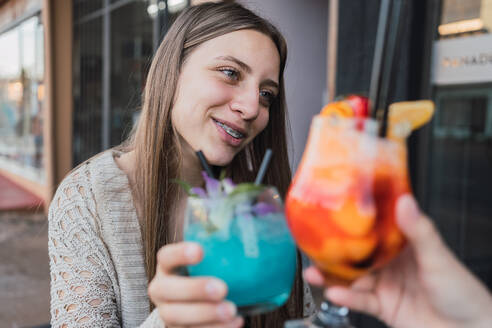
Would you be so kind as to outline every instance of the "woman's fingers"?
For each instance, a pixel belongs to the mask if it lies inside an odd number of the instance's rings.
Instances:
[[[192,301],[220,301],[227,295],[227,285],[222,281],[216,278],[202,277],[192,278],[173,275],[163,275],[161,279],[157,279],[151,283],[149,290],[149,294],[151,294],[154,302],[169,302]]]
[[[192,326],[196,325],[201,327],[205,325],[212,326],[225,323],[229,324],[235,320],[237,312],[236,306],[233,303],[226,301],[218,303],[163,303],[158,308],[159,313],[166,325],[171,327],[178,326]]]
[[[183,242],[179,243],[171,244],[165,246],[160,249],[157,255],[157,260],[159,269],[163,272],[169,274],[173,272],[177,267],[193,264],[200,262],[203,256],[203,252],[201,246],[195,243],[187,242]]]
[[[158,268],[156,276],[149,285],[149,294],[154,303],[169,302],[182,302],[220,301],[227,295],[227,285],[219,279],[210,277],[195,277],[193,278],[175,275],[174,272],[177,267],[199,262],[202,258],[203,254],[201,247],[195,243],[183,243],[185,242],[167,245],[159,250],[157,257],[158,263]]]
[[[377,317],[380,313],[381,310],[379,301],[377,297],[373,292],[356,290],[343,287],[330,287],[325,292],[325,297],[331,301],[341,306],[345,306],[349,308],[357,311],[364,312]]]
[[[241,318],[236,317],[237,310],[235,305],[228,301],[222,301],[227,293],[227,285],[219,279],[211,277],[188,277],[175,275],[176,268],[197,263],[203,258],[203,251],[197,243],[182,243],[164,245],[157,254],[157,266],[156,275],[150,283],[148,291],[150,298],[156,305],[160,316],[168,327],[191,327],[210,328],[241,327],[243,323]]]

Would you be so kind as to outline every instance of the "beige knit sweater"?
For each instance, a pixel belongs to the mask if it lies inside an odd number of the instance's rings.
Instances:
[[[165,327],[156,310],[149,314],[149,299],[147,293],[147,279],[145,271],[140,227],[126,174],[116,164],[113,157],[118,153],[111,149],[84,163],[68,175],[59,186],[49,209],[49,247],[51,282],[51,327]],[[309,289],[305,290],[305,314],[312,314],[314,305]]]

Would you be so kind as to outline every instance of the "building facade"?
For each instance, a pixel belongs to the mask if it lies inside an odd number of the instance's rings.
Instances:
[[[138,116],[142,91],[152,55],[175,18],[185,7],[203,2],[198,0],[0,0],[0,37],[9,51],[0,54],[5,65],[0,67],[0,102],[3,108],[0,114],[0,172],[40,197],[48,204],[58,184],[71,169],[86,159],[105,149],[119,144],[128,134]],[[286,73],[287,97],[292,109],[290,119],[294,126],[291,150],[293,167],[299,162],[306,139],[311,117],[322,106],[326,72],[326,51],[327,2],[315,0],[287,3],[276,1],[239,1],[270,19],[280,26],[288,41],[290,53]],[[27,83],[27,71],[18,66],[15,78],[9,77],[12,58],[18,58],[19,53],[32,53],[29,49],[18,45],[14,54],[10,36],[28,21],[32,23],[36,19],[38,28],[30,34],[37,35],[36,81]],[[292,15],[303,14],[295,20]]]
[[[175,0],[163,1],[147,0],[1,0],[0,5],[0,89],[0,173],[42,199],[48,204],[60,180],[75,166],[96,153],[120,143],[127,136],[136,118],[146,75],[152,55],[169,26],[182,9],[201,1]]]
[[[413,189],[423,210],[433,219],[446,242],[458,256],[488,287],[492,289],[492,242],[489,237],[492,232],[492,113],[492,0],[433,0],[429,1],[415,0],[410,2],[405,31],[400,43],[402,48],[396,90],[393,101],[420,99],[432,99],[436,105],[435,116],[429,124],[412,135],[409,141],[411,178]],[[340,14],[337,86],[337,94],[357,92],[367,93],[369,89],[370,73],[379,1],[352,0],[340,2]],[[373,323],[376,328],[382,325]]]
[[[169,26],[182,9],[201,1],[175,0],[0,0],[0,171],[49,202],[58,183],[75,166],[98,152],[118,144],[127,136],[137,118],[146,75],[152,55]],[[489,239],[492,230],[492,93],[492,0],[413,0],[408,10],[396,91],[392,100],[417,99],[433,99],[437,105],[433,122],[410,137],[410,165],[413,189],[422,207],[433,219],[447,242],[464,262],[491,288],[492,284],[492,244]],[[287,1],[283,0],[243,0],[239,1],[269,19],[281,29],[289,44],[289,56],[286,69],[286,92],[293,138],[290,147],[293,169],[297,167],[306,141],[311,117],[318,112],[326,100],[327,59],[328,0]],[[336,89],[337,95],[368,92],[380,0],[340,0]]]
[[[431,72],[432,95],[437,107],[436,114],[431,127],[423,138],[427,151],[426,161],[421,162],[421,171],[425,172],[421,178],[426,185],[422,195],[426,210],[435,218],[436,224],[458,256],[492,289],[492,243],[489,237],[492,233],[492,206],[491,202],[492,182],[492,0],[474,0],[468,1],[442,0],[437,34],[433,41]]]

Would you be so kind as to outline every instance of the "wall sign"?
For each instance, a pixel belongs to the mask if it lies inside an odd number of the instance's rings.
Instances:
[[[492,82],[492,33],[486,35],[440,40],[435,42],[433,48],[432,71],[432,82],[437,85],[463,84]]]

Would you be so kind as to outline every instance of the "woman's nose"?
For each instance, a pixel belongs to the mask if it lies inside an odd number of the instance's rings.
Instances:
[[[247,120],[254,120],[259,115],[260,109],[259,96],[259,92],[258,88],[244,88],[240,91],[239,89],[231,103],[231,109],[236,112],[240,114],[242,119]]]

